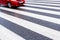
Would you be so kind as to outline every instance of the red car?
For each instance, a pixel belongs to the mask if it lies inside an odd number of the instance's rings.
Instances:
[[[25,0],[0,0],[0,5],[7,6],[11,8],[14,7],[24,6],[25,2]]]

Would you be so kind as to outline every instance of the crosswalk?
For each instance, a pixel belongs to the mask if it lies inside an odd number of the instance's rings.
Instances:
[[[13,9],[4,7],[0,7],[0,40],[60,40],[60,1],[52,1],[54,0],[48,1],[42,1],[38,0],[40,1],[31,2],[27,2],[24,7],[18,7],[17,9]]]

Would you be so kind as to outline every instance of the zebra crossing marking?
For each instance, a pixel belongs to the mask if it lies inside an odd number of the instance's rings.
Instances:
[[[48,10],[44,9],[40,9],[28,7],[21,7],[19,8],[30,10],[34,11],[41,12],[49,14],[60,15],[59,12],[60,14],[60,12]]]
[[[39,25],[28,21],[24,20],[20,18],[14,17],[10,15],[5,14],[0,12],[1,13],[0,16],[1,17],[14,23],[18,25],[20,25],[26,28],[38,33],[50,38],[55,40],[59,40],[60,38],[60,34],[59,36],[60,32],[46,27],[44,26]],[[51,34],[51,32],[52,32],[52,33]]]
[[[26,40],[13,32],[9,30],[2,25],[0,23],[0,39],[3,40]]]
[[[58,24],[60,24],[60,19],[51,17],[40,15],[27,12],[17,10],[13,9],[3,8],[4,10],[8,10],[15,13],[21,14],[27,16],[28,16],[39,19],[51,22]],[[2,8],[1,7],[1,9],[2,9]]]
[[[36,32],[43,35],[53,39],[53,40],[60,40],[60,35],[59,36],[60,32],[56,30],[53,29],[50,29],[50,28],[43,26],[24,20],[20,18],[14,17],[1,12],[0,13],[2,13],[2,14],[0,14],[0,17],[4,18],[5,19],[9,20],[10,21],[17,24],[17,25],[22,25],[24,27],[28,29],[29,29],[35,32]],[[14,9],[3,8],[3,7],[0,7],[0,9],[7,10],[12,12],[18,13],[18,14],[22,14],[27,16],[29,16],[34,18],[40,19],[41,16],[41,19],[48,20],[49,22],[53,22],[53,23],[60,24],[60,23],[59,23],[60,21],[59,21],[60,19],[57,19],[57,18],[52,18],[53,17],[43,16],[43,15],[37,15],[37,14],[34,14],[29,12],[19,11],[18,10],[14,10]],[[51,11],[49,9],[50,13],[54,14],[54,15],[60,15],[59,13],[60,13],[60,12],[57,12],[57,11]],[[20,7],[23,8],[23,9],[26,8],[27,10],[31,10],[32,8],[29,7]],[[46,12],[47,13],[47,11],[44,10],[44,11],[42,10],[42,12]],[[57,9],[57,7],[55,8],[53,7],[53,9]],[[37,11],[35,9],[32,10]],[[17,20],[18,22],[15,21]],[[36,26],[35,28],[34,26]],[[24,24],[27,23],[27,24]],[[11,18],[9,19],[9,18]],[[12,19],[14,19],[12,20]],[[19,23],[19,22],[21,22]],[[38,29],[36,30],[36,29]],[[29,6],[30,6],[30,5]],[[49,8],[49,7],[48,8]],[[59,9],[59,8],[58,9]],[[37,10],[38,10],[38,9]],[[16,12],[15,11],[16,11]],[[39,12],[39,11],[38,12]],[[52,12],[53,12],[53,13]],[[29,13],[29,14],[28,13]],[[33,28],[32,28],[33,27]],[[51,33],[52,32],[52,33]],[[25,40],[25,39],[24,40]]]
[[[56,6],[60,6],[60,4],[56,4],[48,3],[34,3],[30,2],[25,4],[35,4],[46,5]]]
[[[24,4],[28,6],[39,7],[45,8],[54,9],[60,10],[60,8],[58,7],[52,7],[50,6],[38,5],[26,4]]]

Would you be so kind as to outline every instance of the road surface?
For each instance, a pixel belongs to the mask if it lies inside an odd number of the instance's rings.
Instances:
[[[0,7],[0,40],[60,40],[60,1],[58,0],[59,1],[55,0],[49,0],[51,1],[47,0],[49,1],[45,0],[46,1],[42,0],[42,1],[39,0],[35,1],[37,0],[33,0],[31,1],[27,1],[25,5],[25,7],[19,7],[15,9],[13,9],[5,7]]]

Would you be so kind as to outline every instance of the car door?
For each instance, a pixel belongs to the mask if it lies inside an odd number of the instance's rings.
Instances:
[[[0,0],[0,6],[2,4],[2,0]]]
[[[2,0],[1,3],[2,1],[2,5],[6,6],[7,4],[7,0]]]

